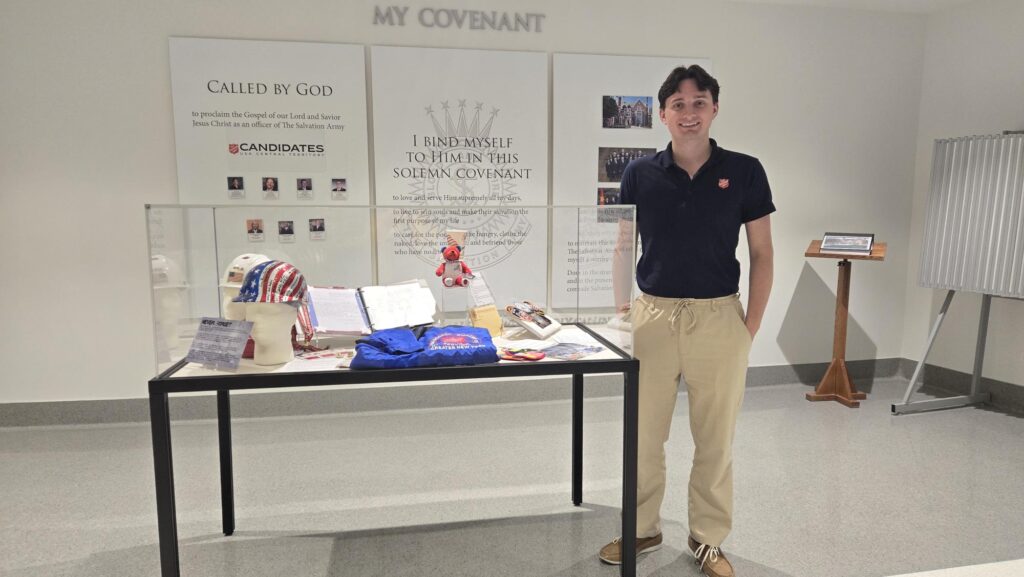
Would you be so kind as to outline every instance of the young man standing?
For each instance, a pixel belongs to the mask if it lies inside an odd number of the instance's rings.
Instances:
[[[642,254],[636,268],[637,284],[643,293],[632,306],[635,357],[640,360],[638,462],[637,554],[658,550],[662,543],[660,516],[666,480],[664,443],[668,440],[680,374],[687,383],[691,432],[695,448],[688,489],[689,548],[708,577],[734,577],[733,568],[720,549],[732,525],[732,445],[736,420],[743,397],[749,349],[762,320],[772,284],[773,254],[769,215],[775,210],[765,171],[757,158],[721,149],[708,133],[719,110],[719,82],[697,65],[675,68],[659,90],[660,117],[672,137],[667,149],[629,164],[621,181],[621,204],[635,204]],[[748,309],[745,315],[739,297],[740,267],[736,257],[740,227],[745,226],[750,255]],[[619,539],[601,548],[601,560],[615,564],[622,562]]]

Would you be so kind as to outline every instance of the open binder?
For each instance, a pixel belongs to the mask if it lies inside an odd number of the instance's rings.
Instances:
[[[308,287],[307,303],[314,332],[320,334],[365,335],[377,330],[406,326],[414,326],[434,323],[436,302],[430,290],[423,280],[415,280],[397,284],[356,288],[328,287]]]

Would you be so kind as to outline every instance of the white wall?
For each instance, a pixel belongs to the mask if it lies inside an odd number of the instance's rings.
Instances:
[[[1024,43],[1020,30],[1024,23],[1024,4],[1016,0],[982,0],[934,14],[928,20],[914,187],[910,253],[914,255],[907,283],[903,356],[917,360],[921,358],[930,328],[945,296],[945,291],[917,288],[920,248],[922,240],[933,143],[935,139],[1024,129],[1024,67],[1021,63]],[[984,376],[1024,386],[1024,302],[993,298],[984,370]],[[956,296],[930,355],[929,363],[972,373],[981,296],[962,292]]]
[[[5,120],[0,135],[0,215],[0,259],[9,273],[0,300],[5,337],[0,354],[0,402],[142,397],[153,370],[150,304],[143,204],[177,201],[167,44],[168,35],[673,56],[710,57],[723,88],[721,110],[714,132],[721,145],[761,157],[771,179],[779,212],[775,217],[776,277],[774,296],[751,360],[754,366],[829,360],[836,270],[832,261],[807,262],[802,255],[809,241],[828,229],[873,231],[891,246],[886,263],[855,264],[849,358],[896,357],[903,353],[904,304],[911,204],[925,36],[924,16],[821,8],[684,1],[592,2],[480,1],[473,7],[547,13],[542,35],[372,26],[373,2],[316,0],[287,4],[272,2],[52,1],[5,0],[0,6],[0,99]],[[457,6],[416,0],[409,13],[421,6]]]

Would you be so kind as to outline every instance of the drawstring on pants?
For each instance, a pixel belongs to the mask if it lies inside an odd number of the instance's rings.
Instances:
[[[694,299],[680,299],[675,305],[669,318],[670,327],[674,335],[678,333],[678,322],[683,310],[687,311],[688,317],[688,321],[684,329],[685,334],[690,334],[697,325],[697,318],[693,310],[693,306],[697,301]],[[712,299],[709,303],[712,312],[717,312],[718,302]],[[653,302],[650,306],[652,311],[654,307]]]
[[[671,299],[675,301],[668,320],[673,334],[678,334],[680,317],[685,309],[688,317],[684,330],[685,334],[691,334],[698,322],[694,307],[707,305],[712,313],[717,313],[719,306],[738,300],[739,294],[713,299],[695,299],[691,298]],[[659,309],[657,301],[658,297],[652,297],[645,295],[636,301],[645,306],[649,314],[655,314]]]
[[[688,313],[689,321],[685,327],[685,331],[688,335],[696,325],[696,317],[690,305],[694,302],[689,299],[680,299],[675,305],[669,319],[669,324],[674,335],[678,332],[678,322],[682,312],[684,310]]]

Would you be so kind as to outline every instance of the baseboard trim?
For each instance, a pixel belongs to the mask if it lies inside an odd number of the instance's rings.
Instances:
[[[561,377],[515,381],[467,381],[432,383],[405,383],[388,386],[326,388],[298,393],[277,391],[232,394],[232,416],[240,418],[316,415],[325,414],[561,400],[571,397],[571,378]],[[148,400],[144,398],[129,399],[16,403],[0,404],[0,427],[106,424],[148,422]],[[748,387],[798,383],[816,387],[829,363],[750,367],[746,381]],[[908,380],[917,362],[902,358],[848,361],[848,370],[860,389],[869,393],[874,380],[897,377]],[[940,395],[966,394],[970,386],[970,374],[926,364],[923,392]],[[171,416],[175,421],[211,419],[217,417],[214,393],[205,395],[171,396]],[[992,394],[992,406],[998,410],[1024,414],[1024,387],[987,378],[982,380],[981,389]],[[621,375],[593,375],[586,377],[585,398],[617,396],[621,394]]]

